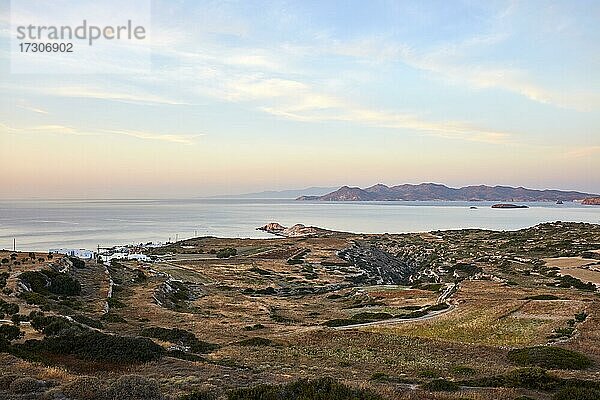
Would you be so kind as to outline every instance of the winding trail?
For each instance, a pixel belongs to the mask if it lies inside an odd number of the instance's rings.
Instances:
[[[450,305],[447,309],[437,311],[433,311],[426,315],[420,317],[412,318],[396,318],[378,321],[350,325],[337,327],[333,327],[333,329],[338,330],[346,330],[359,328],[364,327],[376,326],[381,325],[389,325],[403,323],[415,322],[427,320],[435,318],[441,315],[452,311],[458,307],[454,305]]]

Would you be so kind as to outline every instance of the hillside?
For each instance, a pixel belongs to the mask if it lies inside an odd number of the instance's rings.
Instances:
[[[572,201],[599,196],[591,194],[573,191],[527,189],[522,187],[498,186],[492,186],[482,185],[453,188],[440,184],[426,183],[416,185],[406,184],[389,187],[381,183],[367,188],[350,187],[344,186],[333,192],[320,196],[301,196],[296,200],[347,201],[392,201],[396,200],[415,201],[504,201],[508,202],[561,201]]]
[[[516,231],[493,231],[472,229],[403,234],[352,234],[299,225],[286,228],[274,222],[263,227],[275,233],[287,229],[302,236],[261,239],[198,237],[144,251],[153,261],[113,260],[107,265],[55,254],[0,251],[0,399],[245,400],[318,400],[515,399],[535,393],[535,400],[598,399],[600,311],[600,225],[555,222]],[[588,397],[579,396],[579,387],[587,388]]]

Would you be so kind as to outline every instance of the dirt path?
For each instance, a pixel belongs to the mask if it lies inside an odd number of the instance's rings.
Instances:
[[[452,311],[458,307],[454,305],[450,305],[449,308],[443,310],[435,311],[423,316],[419,317],[406,319],[407,318],[396,318],[384,320],[365,323],[343,326],[337,327],[332,328],[338,330],[346,330],[364,327],[376,326],[381,325],[388,325],[402,323],[417,322],[431,319]]]

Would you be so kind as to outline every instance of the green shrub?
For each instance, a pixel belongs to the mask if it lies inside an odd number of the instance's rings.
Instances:
[[[584,369],[593,365],[593,361],[583,354],[570,350],[557,347],[545,346],[537,346],[528,348],[516,349],[509,351],[508,358],[513,363],[524,366],[537,366],[549,369]]]
[[[111,297],[107,299],[107,302],[109,306],[109,308],[125,308],[126,306],[126,304],[120,301],[113,297]]]
[[[228,258],[237,255],[237,250],[234,248],[223,248],[225,249],[221,249],[216,252],[216,257],[219,258]]]
[[[26,304],[35,305],[39,305],[37,306],[45,305],[48,301],[46,297],[45,296],[38,293],[32,292],[23,292],[18,295],[18,297],[26,301],[28,303]]]
[[[557,300],[561,299],[557,296],[549,294],[539,294],[541,295],[536,295],[525,297],[525,300]]]
[[[251,338],[245,339],[238,342],[237,343],[238,345],[243,346],[270,346],[274,344],[270,339],[268,339],[260,337],[253,337]]]
[[[103,325],[101,321],[92,318],[79,314],[75,315],[71,317],[77,322],[81,324],[86,325],[90,327],[98,329],[102,329]]]
[[[62,392],[70,398],[80,400],[93,400],[102,398],[102,395],[106,390],[102,382],[99,378],[87,376],[77,378],[73,381],[62,387]]]
[[[393,315],[386,313],[381,312],[377,313],[369,312],[363,312],[361,313],[353,314],[352,319],[358,321],[362,323],[364,322],[368,322],[379,321],[393,318]]]
[[[9,390],[14,393],[21,394],[26,394],[39,392],[45,390],[46,386],[45,382],[29,377],[22,377],[14,380],[10,385]]]
[[[568,275],[564,275],[559,278],[559,287],[569,288],[573,287],[574,288],[586,291],[596,291],[596,287],[592,282],[585,283],[579,279]]]
[[[197,354],[188,352],[181,350],[176,349],[174,350],[168,350],[166,354],[168,356],[188,361],[198,362],[199,361],[206,361],[206,359],[201,356]]]
[[[460,386],[455,382],[444,379],[435,379],[420,386],[424,389],[430,391],[456,391],[460,389]]]
[[[179,397],[178,400],[217,400],[217,396],[209,391],[195,391],[193,392]]]
[[[100,320],[110,323],[124,323],[128,322],[122,317],[116,314],[109,312],[110,313],[103,314]]]
[[[431,369],[423,369],[425,370],[418,371],[417,375],[420,377],[425,378],[437,378],[441,375],[436,371]]]
[[[143,329],[140,334],[145,337],[150,337],[180,345],[190,347],[190,351],[197,353],[208,353],[219,347],[214,344],[199,340],[193,333],[188,331],[177,328],[172,329],[159,327],[149,327]]]
[[[587,312],[583,311],[582,312],[575,314],[575,320],[578,322],[583,322],[587,319],[588,315]]]
[[[265,326],[259,323],[257,324],[246,326],[242,329],[246,331],[251,331],[263,329],[265,328]]]
[[[228,400],[332,400],[383,400],[381,397],[365,389],[354,389],[338,382],[331,378],[323,378],[311,381],[302,379],[285,385],[262,385],[248,388],[232,390],[227,395]]]
[[[163,400],[164,398],[161,392],[158,384],[155,380],[136,375],[125,375],[120,377],[108,387],[105,397],[109,399],[128,400],[138,400],[142,399],[147,400]]]
[[[2,324],[4,325],[0,325],[0,338],[5,340],[10,341],[17,339],[23,336],[22,332],[20,331],[19,327],[18,327],[14,325]]]
[[[426,310],[429,311],[439,311],[447,309],[450,307],[447,303],[437,303],[439,304],[432,305],[427,307]]]
[[[562,328],[558,328],[554,329],[553,334],[548,337],[550,338],[556,338],[569,337],[574,333],[575,329],[574,327],[560,327]]]
[[[574,386],[567,386],[560,389],[556,392],[552,398],[554,400],[596,400],[600,399],[600,388],[594,388]]]
[[[0,300],[0,313],[5,314],[11,315],[16,314],[19,312],[19,307],[17,304],[9,303],[1,299]]]
[[[358,324],[359,322],[355,320],[349,319],[333,319],[331,320],[326,321],[322,324],[325,326],[332,327],[336,327],[352,325]]]
[[[123,364],[142,363],[159,359],[166,352],[163,348],[146,338],[119,336],[89,330],[75,333],[71,332],[57,336],[48,336],[41,340],[28,340],[22,344],[13,345],[12,352],[19,357],[35,361],[44,361],[44,354],[63,355],[72,355],[81,359],[99,362],[106,362]]]
[[[468,376],[476,374],[476,370],[470,367],[466,366],[458,365],[459,366],[454,366],[452,369],[452,373],[455,375],[464,376]]]
[[[85,268],[85,261],[80,259],[76,257],[68,257],[69,261],[71,261],[71,262],[75,268],[81,269]]]
[[[9,277],[9,273],[7,272],[3,272],[1,273],[0,274],[0,288],[4,288],[6,285],[7,281]]]
[[[561,385],[562,380],[551,375],[548,375],[546,371],[540,368],[524,368],[511,371],[505,374],[489,377],[485,377],[473,380],[460,381],[459,384],[466,386],[481,387],[495,387],[518,388],[523,388],[533,390],[554,390]]]
[[[51,270],[43,270],[39,271],[27,271],[22,273],[18,276],[21,281],[30,288],[33,292],[41,294],[49,294],[49,293],[68,296],[79,295],[81,291],[80,283],[69,275]]]

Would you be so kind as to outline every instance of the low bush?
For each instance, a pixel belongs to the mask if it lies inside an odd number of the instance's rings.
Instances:
[[[10,341],[15,340],[23,336],[23,334],[20,330],[20,328],[14,325],[2,324],[4,325],[0,325],[0,339],[5,339],[3,340]]]
[[[530,296],[523,298],[526,300],[557,300],[561,299],[557,296],[549,294],[539,294],[541,295],[536,295]]]
[[[476,370],[470,367],[466,366],[458,365],[459,366],[454,366],[452,369],[452,374],[458,376],[468,376],[475,375],[476,371]]]
[[[221,249],[216,252],[216,257],[219,258],[228,258],[237,255],[237,250],[234,248],[223,248],[225,249]]]
[[[270,339],[268,339],[260,337],[253,337],[251,338],[245,339],[238,342],[237,343],[238,345],[243,346],[270,346],[274,344]]]
[[[552,398],[554,400],[596,400],[600,399],[600,388],[595,388],[575,386],[567,386],[560,389],[556,392]]]
[[[38,293],[32,292],[23,292],[18,295],[19,299],[20,298],[25,301],[26,301],[27,304],[41,306],[47,304],[48,300],[45,296]]]
[[[68,296],[79,295],[81,291],[81,287],[79,282],[65,273],[62,273],[47,269],[39,271],[27,271],[22,273],[18,276],[20,280],[34,292],[41,294],[54,294]]]
[[[571,288],[571,287],[582,290],[587,291],[596,291],[597,289],[595,285],[591,282],[585,283],[579,279],[568,275],[564,275],[559,277],[559,281],[558,286],[565,288]]]
[[[108,387],[104,397],[108,399],[131,400],[137,400],[141,399],[148,400],[163,400],[164,397],[157,382],[155,380],[136,375],[125,375],[120,377]]]
[[[102,321],[110,323],[124,323],[128,322],[122,317],[116,314],[109,312],[110,313],[103,314],[101,318]]]
[[[10,315],[17,314],[19,311],[19,307],[17,304],[9,303],[1,299],[0,300],[0,314],[4,315],[5,314]]]
[[[0,288],[4,288],[6,285],[7,281],[9,277],[9,273],[7,272],[3,272],[1,273],[0,274]]]
[[[75,315],[71,317],[77,322],[81,324],[86,325],[90,327],[98,329],[102,329],[103,325],[101,321],[92,318],[79,314]]]
[[[460,386],[455,382],[444,379],[435,379],[420,386],[424,389],[430,391],[456,391],[460,389]]]
[[[126,304],[120,301],[113,297],[109,297],[107,301],[109,308],[125,308],[126,306]]]
[[[143,329],[140,334],[145,337],[150,337],[180,345],[190,347],[190,351],[197,353],[208,353],[219,347],[214,344],[199,340],[193,333],[188,331],[177,328],[172,328],[172,329],[160,327],[149,327]]]
[[[251,331],[263,329],[265,328],[265,326],[259,323],[257,324],[246,326],[242,329],[246,331]]]
[[[80,400],[93,400],[102,398],[102,394],[106,391],[105,387],[102,381],[96,377],[82,376],[84,377],[79,377],[62,387],[62,392],[70,398]]]
[[[471,380],[462,381],[458,383],[465,386],[482,387],[495,387],[518,388],[523,388],[533,390],[553,390],[559,387],[561,383],[561,379],[548,374],[543,368],[523,368],[511,371],[505,374]]]
[[[315,380],[300,380],[283,385],[263,385],[247,388],[232,390],[227,395],[228,400],[336,400],[383,400],[380,396],[365,389],[358,389],[352,388],[338,382],[331,378],[323,378]]]
[[[118,336],[89,330],[75,333],[70,332],[59,336],[48,336],[41,340],[28,340],[22,344],[13,345],[11,349],[14,355],[34,361],[44,361],[47,354],[54,355],[72,355],[81,359],[99,362],[106,362],[122,364],[141,363],[159,359],[164,353],[165,349],[146,338]]]
[[[179,397],[178,400],[217,400],[217,396],[209,391],[196,391]]]
[[[361,322],[368,322],[379,321],[393,318],[393,315],[386,313],[381,312],[377,313],[369,312],[363,312],[361,313],[353,314],[352,319]]]
[[[166,354],[168,356],[188,361],[198,362],[199,361],[206,361],[206,359],[201,356],[197,354],[188,352],[181,350],[176,349],[174,350],[168,350]]]
[[[579,322],[583,322],[587,319],[588,315],[587,312],[583,311],[582,312],[575,314],[575,321]]]
[[[432,305],[427,307],[426,310],[429,311],[439,311],[447,309],[450,307],[447,303],[437,303],[439,304]]]
[[[21,394],[28,394],[43,391],[46,389],[46,385],[44,381],[41,381],[31,377],[22,377],[14,380],[10,385],[9,390],[14,393]]]
[[[593,365],[593,361],[583,354],[570,350],[557,347],[545,346],[532,347],[512,350],[508,352],[508,359],[515,364],[523,366],[536,366],[549,369],[573,369],[577,370],[587,368]]]
[[[75,268],[81,269],[85,268],[85,261],[80,259],[76,257],[71,257],[67,258],[69,259]]]
[[[482,387],[491,387],[522,388],[532,390],[536,390],[556,392],[553,399],[558,400],[579,400],[598,399],[599,397],[584,397],[589,394],[597,396],[600,391],[600,383],[595,381],[590,381],[575,379],[564,379],[548,374],[543,368],[524,368],[508,372],[507,374],[462,381],[458,383],[465,386]]]

